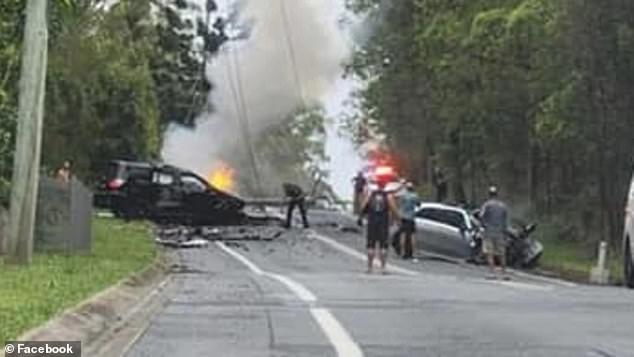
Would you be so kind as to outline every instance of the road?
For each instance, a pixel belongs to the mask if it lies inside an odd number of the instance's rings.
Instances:
[[[127,353],[129,357],[154,356],[280,356],[483,356],[552,356],[634,356],[634,293],[625,289],[582,286],[516,274],[511,282],[485,280],[484,268],[427,258],[416,263],[393,260],[389,275],[366,275],[362,258],[363,238],[357,233],[344,233],[328,224],[344,218],[323,212],[311,214],[314,225],[310,231],[292,230],[272,242],[242,242],[238,244],[214,244],[205,249],[179,251],[182,266],[174,280],[168,305],[153,318],[145,331]]]

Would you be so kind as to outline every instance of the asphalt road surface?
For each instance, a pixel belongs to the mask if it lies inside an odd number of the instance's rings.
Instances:
[[[453,263],[426,257],[415,263],[392,259],[389,275],[366,275],[363,257],[363,237],[357,233],[345,233],[329,223],[346,221],[342,217],[324,212],[312,214],[313,227],[310,231],[292,230],[272,242],[245,242],[237,244],[213,244],[204,249],[179,251],[181,267],[174,280],[168,305],[155,317],[126,355],[131,357],[150,356],[276,356],[483,356],[553,356],[634,356],[634,292],[618,288],[590,287],[516,274],[510,282],[485,280],[486,270],[481,267]]]

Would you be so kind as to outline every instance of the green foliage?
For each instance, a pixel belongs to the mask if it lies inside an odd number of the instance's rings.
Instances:
[[[206,24],[208,18],[202,9],[196,10],[195,1],[173,0],[164,0],[156,3],[161,20],[156,25],[156,47],[155,52],[149,59],[154,81],[158,84],[157,90],[162,128],[173,122],[190,127],[195,126],[195,116],[203,110],[211,110],[205,107],[207,97],[213,85],[203,77],[202,67],[203,61],[217,52],[219,48],[227,39],[222,21]],[[198,15],[194,21],[183,16],[183,11],[188,11]],[[215,11],[215,2],[209,1],[209,11]],[[193,46],[196,39],[201,39],[199,46]]]
[[[0,305],[0,339],[4,341],[14,339],[27,330],[46,321],[62,311],[76,304],[124,278],[149,266],[156,258],[156,249],[150,237],[149,227],[143,224],[125,224],[119,221],[97,219],[93,225],[93,253],[86,256],[69,256],[46,254],[35,255],[33,264],[25,267],[4,266],[0,260]]]
[[[70,159],[74,162],[75,173],[85,180],[93,180],[101,172],[105,162],[114,158],[146,160],[158,158],[164,132],[170,123],[195,126],[194,116],[202,110],[212,85],[203,78],[203,61],[213,55],[225,40],[222,21],[206,26],[207,11],[216,11],[215,1],[209,0],[207,9],[200,8],[193,0],[121,0],[107,7],[103,0],[59,0],[50,2],[48,7],[49,49],[43,154],[43,166],[52,171],[65,160]],[[25,0],[3,0],[0,4],[0,204],[6,205],[9,196],[17,112],[20,57]]]
[[[325,152],[325,124],[326,118],[322,107],[313,107],[299,110],[290,116],[282,123],[271,128],[261,136],[261,140],[257,144],[259,161],[267,164],[264,169],[268,171],[266,175],[272,175],[276,178],[275,182],[286,181],[295,182],[308,187],[314,183],[311,181],[328,174],[320,169],[328,158]]]
[[[115,158],[146,160],[158,158],[164,132],[171,122],[193,126],[195,116],[203,107],[211,86],[203,77],[203,61],[213,55],[226,39],[221,22],[205,27],[206,11],[190,0],[121,0],[107,7],[102,0],[60,0],[49,3],[49,55],[43,150],[43,165],[50,169],[57,168],[64,160],[73,159],[76,173],[86,180],[95,179],[107,160]],[[25,0],[6,0],[0,6],[0,199],[5,199],[11,172],[18,90],[21,38]],[[216,11],[215,2],[209,1],[209,11]]]
[[[20,60],[19,56],[22,21],[18,21],[23,10],[24,2],[17,0],[7,0],[0,3],[0,205],[7,206],[10,190],[10,180],[12,169],[12,160],[14,148],[14,135],[17,112],[17,84],[19,76],[19,66]]]
[[[630,115],[634,101],[634,64],[631,60],[634,43],[634,5],[625,2],[604,4],[588,0],[565,2],[542,0],[406,0],[395,2],[364,0],[349,0],[350,8],[373,20],[374,28],[369,40],[357,49],[348,66],[348,73],[366,82],[367,86],[356,95],[359,115],[352,120],[353,133],[365,141],[369,132],[376,137],[384,136],[408,175],[422,182],[430,182],[431,166],[437,163],[449,172],[453,197],[457,201],[480,201],[489,183],[500,184],[507,198],[537,215],[559,217],[573,226],[574,239],[605,239],[617,241],[622,220],[622,203],[631,171],[634,128]]]

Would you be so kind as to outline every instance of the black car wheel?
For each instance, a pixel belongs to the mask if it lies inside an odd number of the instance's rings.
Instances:
[[[629,241],[626,241],[624,252],[624,275],[626,286],[630,288],[634,288],[634,262],[632,258],[631,246]]]

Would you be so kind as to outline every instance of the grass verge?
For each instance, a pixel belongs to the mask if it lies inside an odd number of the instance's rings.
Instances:
[[[150,237],[149,226],[141,223],[124,223],[119,220],[95,218],[93,222],[93,247],[91,255],[70,256],[51,254],[35,254],[32,265],[25,267],[6,266],[0,260],[0,343],[17,337],[27,330],[43,323],[57,314],[114,284],[133,273],[142,270],[154,261],[157,251]]]
[[[540,261],[539,267],[560,277],[577,282],[588,282],[592,267],[596,264],[597,258],[597,248],[581,245],[577,243],[546,239],[540,239],[544,246],[544,253]],[[610,271],[610,280],[612,284],[619,285],[623,283],[623,277],[622,258],[620,252],[608,251],[608,267]]]

